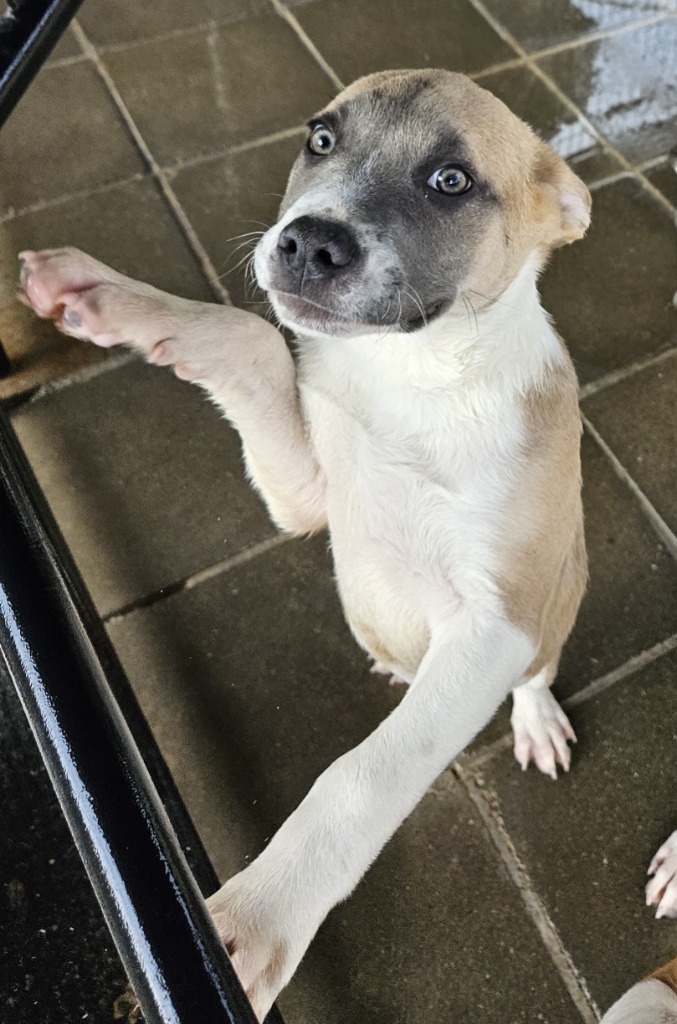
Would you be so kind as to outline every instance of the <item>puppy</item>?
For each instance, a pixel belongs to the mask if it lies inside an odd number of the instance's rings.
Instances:
[[[568,354],[539,303],[535,279],[553,249],[582,237],[589,223],[590,193],[567,166],[494,96],[459,74],[429,70],[384,72],[357,81],[311,121],[306,144],[292,170],[279,221],[259,240],[254,261],[256,275],[281,322],[296,334],[296,363],[277,329],[251,313],[174,298],[123,277],[74,249],[23,253],[22,282],[31,305],[67,333],[103,345],[130,344],[156,364],[172,364],[178,376],[199,382],[240,432],[247,472],[280,529],[304,536],[328,525],[339,593],[352,633],[380,669],[412,684],[398,707],[368,738],[329,767],[258,858],[214,895],[208,904],[260,1020],[287,982],[327,912],[350,893],[380,850],[440,772],[466,747],[512,689],[515,752],[523,769],[531,761],[555,779],[557,763],[567,770],[573,730],[549,689],[585,588],[586,563],[581,504],[577,382]]]
[[[677,1024],[677,957],[656,971],[648,978],[635,985],[609,1009],[602,1019],[601,1024]]]

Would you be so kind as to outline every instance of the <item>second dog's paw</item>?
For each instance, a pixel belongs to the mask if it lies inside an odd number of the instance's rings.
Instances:
[[[557,778],[557,767],[558,763],[567,773],[570,766],[570,753],[569,742],[576,742],[576,737],[568,718],[547,687],[534,688],[526,684],[513,690],[513,708],[511,719],[514,736],[514,756],[524,771],[532,760],[540,770],[554,780]]]
[[[657,905],[656,918],[666,917],[677,918],[677,831],[675,831],[660,848],[655,855],[648,869],[648,874],[653,876],[646,887],[646,902],[648,906]]]
[[[290,980],[308,944],[295,935],[296,942],[284,933],[287,929],[280,921],[280,911],[274,899],[264,898],[261,891],[251,882],[247,869],[230,880],[207,901],[207,906],[231,959],[234,968],[259,1021],[263,1021],[280,991]]]

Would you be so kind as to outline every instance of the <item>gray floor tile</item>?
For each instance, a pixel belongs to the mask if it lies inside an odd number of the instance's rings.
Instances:
[[[89,189],[144,171],[144,165],[101,80],[91,63],[79,63],[45,68],[31,85],[4,127],[0,139],[0,162],[3,168],[2,185],[0,189],[0,215],[63,195]],[[87,96],[86,117],[82,112],[82,97]]]
[[[50,63],[67,58],[80,55],[81,49],[72,31],[69,28],[61,37],[49,56],[48,63]]]
[[[572,696],[591,682],[677,632],[677,564],[660,542],[626,486],[617,476],[595,442],[584,436],[582,444],[584,514],[590,574],[587,590],[573,631],[565,647],[554,690],[559,699]],[[493,721],[480,735],[471,748],[473,752],[509,732],[510,699]]]
[[[630,474],[656,508],[670,528],[677,534],[677,400],[677,356],[659,364],[588,399],[583,406],[586,413]]]
[[[303,796],[318,773],[337,756],[363,738],[394,705],[398,696],[381,678],[368,674],[367,659],[348,634],[337,599],[324,536],[309,542],[294,541],[205,584],[110,625],[110,632],[165,756],[221,877],[225,878],[252,857]],[[405,1024],[455,1018],[489,1024],[544,1019],[556,1024],[572,1020],[569,1001],[469,802],[458,789],[442,789],[424,799],[350,901],[332,913],[281,1004],[296,1023]]]
[[[677,566],[656,535],[626,486],[617,476],[594,442],[586,437],[583,441],[585,530],[590,562],[590,579],[575,628],[565,648],[560,668],[557,691],[560,696],[570,696],[592,680],[621,665],[629,658],[665,639],[677,631]]]
[[[383,678],[369,673],[369,660],[352,639],[339,606],[324,534],[310,541],[289,540],[276,549],[192,589],[110,624],[110,633],[169,766],[221,877],[226,877],[252,856],[302,799],[316,776],[338,755],[364,738],[395,705],[400,696]]]
[[[677,705],[675,701],[676,655],[667,656],[576,709],[572,717],[580,740],[571,774],[554,783],[534,772],[523,776],[507,751],[481,769],[489,798],[498,800],[498,808],[516,849],[565,945],[599,1005],[605,1010],[630,984],[673,956],[677,941],[677,921],[655,921],[651,910],[644,905],[643,891],[648,863],[658,846],[677,825],[674,796],[677,785]]]
[[[265,145],[186,168],[176,174],[172,182],[174,190],[187,213],[214,265],[235,304],[241,305],[262,300],[263,294],[246,286],[246,259],[258,236],[250,236],[250,240],[238,237],[246,233],[263,231],[275,221],[291,167],[305,141],[301,134],[285,141]],[[249,307],[257,312],[264,308],[257,304]],[[237,266],[244,257],[245,263]]]
[[[660,351],[674,342],[677,329],[677,313],[671,302],[677,278],[677,254],[674,243],[675,229],[668,213],[630,177],[596,191],[593,196],[592,225],[585,239],[555,253],[541,283],[544,307],[554,315],[556,326],[565,339],[576,362],[579,375],[583,383]]]
[[[350,900],[332,912],[280,1004],[287,1020],[296,1024],[353,1024],[437,1024],[441,1021],[471,1021],[475,1024],[535,1024],[577,1024],[579,1018],[511,883],[497,861],[477,814],[459,788],[443,795],[428,795],[396,835]]]
[[[677,205],[677,174],[671,162],[667,160],[645,174],[649,181],[665,195],[675,208]]]
[[[542,0],[483,0],[487,9],[505,25],[525,49],[530,52],[581,38],[593,33],[611,31],[631,22],[668,10],[669,0],[634,0],[630,3],[619,4],[613,0]]]
[[[143,179],[49,207],[0,224],[0,336],[15,369],[12,376],[0,382],[0,399],[107,357],[103,350],[69,339],[58,333],[50,323],[40,320],[15,299],[19,276],[16,253],[26,248],[45,248],[74,245],[133,277],[145,280],[165,290],[209,302],[212,293],[194,257],[163,199],[150,179]]]
[[[677,102],[677,87],[674,70],[677,53],[677,19],[669,19],[658,23],[624,32],[552,55],[541,60],[540,65],[574,101],[596,126],[627,159],[638,163],[666,152],[674,143],[674,113]]]
[[[619,162],[599,144],[597,140],[571,111],[543,82],[536,74],[526,67],[518,67],[483,76],[478,83],[493,92],[516,114],[530,124],[542,138],[570,163],[571,167],[588,183],[618,172],[621,168]]]
[[[78,14],[78,19],[88,37],[97,47],[116,46],[142,39],[193,28],[209,21],[229,22],[242,19],[252,14],[271,10],[270,0],[195,0],[190,5],[177,0],[157,0],[153,3],[139,3],[134,0],[86,0]]]
[[[294,13],[324,57],[345,84],[362,75],[387,68],[444,67],[461,72],[472,73],[514,57],[515,53],[494,31],[466,0],[414,0],[406,5],[389,0],[377,0],[366,6],[359,0],[323,0],[323,2],[300,7]]]
[[[146,43],[106,55],[105,59],[125,102],[156,158],[161,164],[169,164],[300,124],[329,101],[335,90],[329,78],[323,73],[285,22],[274,14],[240,21],[199,33]]]
[[[197,389],[179,381],[170,373],[135,362],[52,394],[19,411],[13,418],[19,437],[100,611],[105,614],[147,595],[273,534],[274,530],[260,501],[242,476],[239,439]]]

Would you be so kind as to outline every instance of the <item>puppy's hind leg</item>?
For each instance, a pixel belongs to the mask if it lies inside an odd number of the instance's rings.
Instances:
[[[557,763],[567,772],[570,765],[570,749],[567,741],[576,742],[576,736],[566,715],[551,692],[550,687],[555,677],[557,665],[553,663],[544,667],[539,673],[513,689],[513,706],[511,721],[514,737],[514,751],[516,759],[524,771],[532,759],[540,771],[553,779],[557,779]]]

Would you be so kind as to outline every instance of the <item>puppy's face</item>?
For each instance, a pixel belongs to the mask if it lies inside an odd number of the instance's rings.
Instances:
[[[476,310],[496,300],[530,256],[544,258],[551,249],[581,236],[588,225],[590,200],[587,189],[565,164],[495,97],[461,75],[443,71],[381,72],[358,81],[309,122],[308,139],[292,170],[278,223],[262,237],[254,257],[258,283],[266,290],[281,321],[298,333],[348,336],[389,329],[412,332],[464,303]]]

